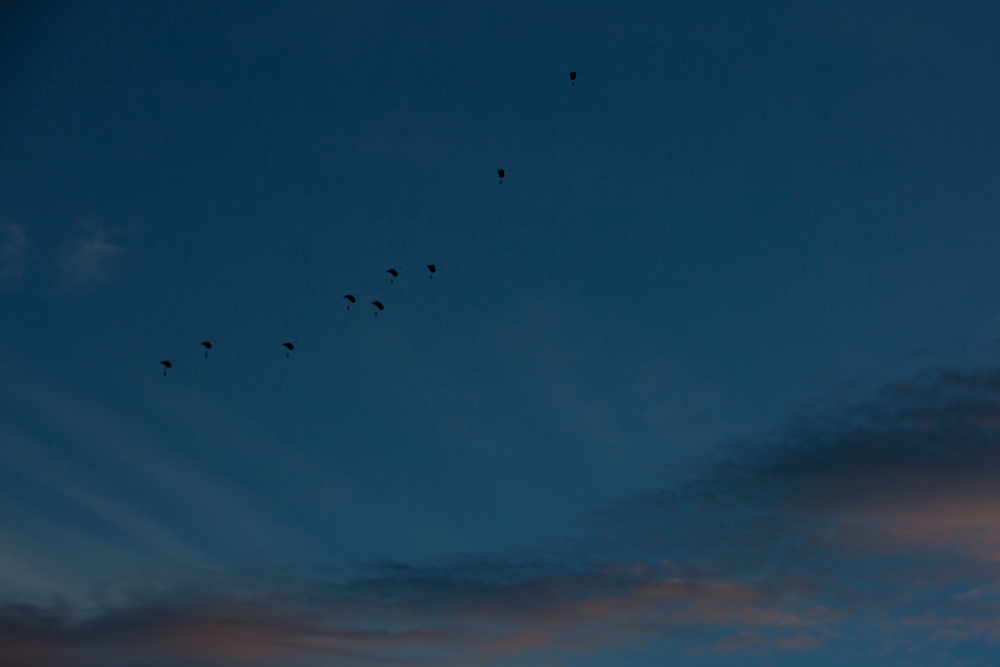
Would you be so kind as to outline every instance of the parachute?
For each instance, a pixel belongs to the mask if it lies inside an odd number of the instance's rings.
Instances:
[[[434,264],[430,264],[426,266],[430,274],[429,278],[432,278],[434,273],[437,271],[436,265]]]
[[[168,369],[172,368],[172,365],[171,361],[167,360],[163,360],[159,362],[164,368],[163,375],[166,376],[167,372]]]
[[[349,306],[348,304],[347,309],[350,309],[350,304],[356,303],[356,297],[357,296],[348,294],[343,296],[343,298],[349,301]]]
[[[505,176],[505,170],[503,169],[498,169],[497,172],[500,179],[500,183],[501,185]]]
[[[205,356],[207,359],[208,353],[208,352],[213,346],[211,341],[204,341],[200,344],[205,350]]]
[[[281,345],[287,350],[286,353],[286,357],[287,359],[290,355],[290,351],[294,350],[294,344],[290,342],[286,342]]]
[[[577,72],[573,71],[569,72],[569,77],[571,81],[573,86],[575,86],[575,81],[577,77]]]
[[[374,301],[370,303],[376,307],[376,308],[375,316],[377,316],[378,312],[384,310],[384,305],[379,301]]]
[[[388,269],[387,271],[392,277],[390,281],[391,285],[394,281],[394,277],[398,277],[398,271],[394,269]]]

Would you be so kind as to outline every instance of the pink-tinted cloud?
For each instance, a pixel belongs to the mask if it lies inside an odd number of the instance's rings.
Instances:
[[[540,572],[538,576],[500,584],[437,573],[425,573],[444,584],[433,594],[393,576],[376,584],[389,584],[390,604],[380,595],[357,595],[357,583],[333,586],[319,581],[305,587],[326,591],[310,601],[304,591],[286,591],[279,596],[263,594],[225,601],[221,591],[214,602],[176,600],[168,606],[152,603],[76,625],[54,613],[48,622],[30,632],[22,611],[9,610],[2,626],[12,645],[38,665],[56,665],[62,655],[74,663],[93,658],[102,664],[269,665],[368,664],[488,662],[502,657],[551,650],[586,651],[682,628],[702,627],[766,629],[775,635],[774,646],[803,635],[803,628],[824,626],[834,620],[820,609],[786,609],[774,596],[751,585],[704,574],[697,579],[681,579],[670,564],[638,566],[606,565],[583,572]]]
[[[866,546],[885,548],[897,547],[942,550],[969,557],[981,561],[1000,563],[1000,493],[993,489],[936,487],[924,497],[917,499],[906,498],[876,503],[841,514],[842,521],[859,525],[863,529],[855,532],[855,547]]]

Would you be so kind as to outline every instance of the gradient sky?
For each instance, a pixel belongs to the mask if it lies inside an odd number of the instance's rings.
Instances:
[[[1000,636],[1000,308],[1000,10],[994,2],[357,2],[6,2],[0,10],[0,665],[53,667],[589,666],[993,665]]]

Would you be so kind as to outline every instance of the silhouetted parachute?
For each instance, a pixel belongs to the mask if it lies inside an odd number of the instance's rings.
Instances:
[[[577,77],[577,72],[573,71],[569,72],[569,77],[572,83],[571,85],[575,86],[575,81]]]
[[[208,355],[208,352],[213,346],[211,341],[204,341],[200,344],[205,350],[205,357],[209,356]]]
[[[436,273],[437,269],[436,265],[434,264],[428,264],[427,267],[430,273],[429,278],[432,278],[434,273]]]
[[[376,315],[377,317],[378,312],[384,310],[384,305],[379,301],[374,301],[370,303],[376,307],[375,317]]]
[[[348,294],[343,296],[343,298],[349,301],[349,306],[348,304],[347,309],[350,309],[350,304],[356,303],[356,295],[352,295]]]
[[[500,183],[501,185],[505,176],[505,170],[503,169],[498,169],[497,172],[500,179]]]
[[[286,342],[281,345],[286,349],[286,358],[290,356],[290,351],[294,350],[294,344],[290,342]]]
[[[168,369],[172,368],[172,362],[168,360],[163,360],[159,363],[164,367],[163,375],[166,376],[167,372]]]
[[[391,285],[394,281],[394,277],[398,277],[398,271],[394,269],[388,269],[387,271],[392,277],[390,281]]]

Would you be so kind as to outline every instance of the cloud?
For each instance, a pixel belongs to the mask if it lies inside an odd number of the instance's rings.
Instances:
[[[841,401],[801,410],[785,426],[767,437],[746,439],[730,447],[728,455],[704,468],[701,475],[679,486],[625,499],[605,512],[597,530],[620,529],[635,545],[646,541],[650,550],[672,541],[683,546],[681,550],[702,560],[716,557],[758,565],[764,560],[774,562],[775,543],[793,559],[823,544],[826,556],[840,557],[847,553],[905,551],[908,557],[946,553],[954,557],[996,562],[1000,555],[1000,372],[995,369],[971,370],[935,369],[883,388],[873,396],[851,402]],[[732,538],[723,544],[713,536],[722,527]]]
[[[173,444],[177,441],[137,418],[134,411],[121,411],[94,397],[76,394],[4,357],[0,351],[0,375],[10,382],[0,386],[0,471],[0,525],[0,605],[10,601],[40,603],[59,597],[75,616],[88,614],[94,595],[104,600],[131,598],[135,587],[168,589],[225,559],[232,552],[243,553],[261,543],[287,544],[294,542],[294,530],[278,521],[254,495],[255,491],[209,468]],[[157,395],[158,405],[166,412],[183,412],[164,394]],[[195,400],[180,405],[193,413]],[[151,419],[163,424],[162,414]],[[210,420],[199,414],[202,426]]]
[[[784,436],[755,460],[738,465],[750,490],[771,502],[777,515],[832,521],[854,540],[865,539],[867,547],[906,549],[910,555],[917,548],[995,562],[1000,558],[1000,375],[996,369],[973,371],[938,369],[886,387],[868,402],[803,413]]]
[[[0,288],[7,289],[15,289],[26,272],[26,257],[28,245],[26,233],[24,228],[14,223],[7,223],[0,226]]]
[[[108,231],[93,218],[85,218],[79,222],[79,235],[66,243],[57,260],[63,286],[94,286],[106,283],[112,279],[114,260],[125,251],[124,246],[114,244]]]
[[[824,623],[829,615],[822,609],[805,609],[798,613],[774,609],[775,594],[706,573],[687,573],[669,564],[616,564],[573,570],[540,564],[494,562],[489,568],[452,565],[436,568],[384,567],[367,579],[340,582],[311,578],[268,594],[259,588],[250,594],[192,593],[106,614],[92,621],[72,623],[63,610],[16,607],[0,611],[0,635],[37,665],[59,664],[61,658],[80,665],[83,655],[101,665],[190,664],[198,665],[461,664],[496,661],[508,656],[553,649],[577,653],[647,635],[700,626],[724,627],[736,623],[770,635],[774,647],[786,643],[802,651],[803,629]]]
[[[743,441],[687,483],[627,499],[595,517],[592,534],[543,545],[525,554],[471,554],[421,566],[387,562],[335,569],[216,574],[209,581],[102,609],[83,618],[64,605],[9,606],[0,612],[0,642],[27,665],[299,665],[494,664],[543,654],[591,654],[610,646],[661,640],[684,652],[757,654],[813,652],[836,642],[840,654],[870,655],[907,649],[946,663],[951,645],[997,642],[1000,611],[1000,572],[996,547],[1000,525],[1000,369],[936,369],[886,387],[869,397],[806,408],[769,436]]]
[[[725,637],[716,644],[715,649],[720,652],[745,654],[753,652],[760,652],[769,653],[776,649],[795,651],[805,651],[818,649],[825,644],[823,639],[807,634],[792,637],[770,638],[763,636],[758,633],[746,631],[741,632]]]

